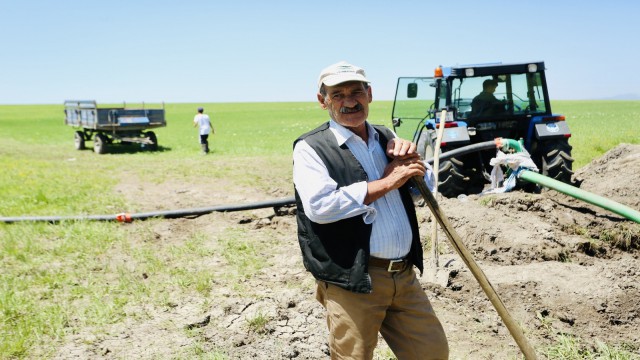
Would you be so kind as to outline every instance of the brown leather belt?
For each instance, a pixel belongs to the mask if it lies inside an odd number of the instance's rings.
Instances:
[[[389,272],[398,272],[404,270],[409,264],[409,259],[385,259],[370,257],[369,262],[369,266],[371,266],[385,269]]]

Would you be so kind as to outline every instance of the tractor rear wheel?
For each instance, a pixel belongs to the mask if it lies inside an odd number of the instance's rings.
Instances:
[[[483,190],[484,184],[483,177],[479,175],[478,169],[473,168],[469,166],[470,161],[465,164],[466,155],[456,158],[451,158],[448,160],[440,161],[438,172],[438,192],[448,198],[456,197],[462,194],[475,194],[479,193]],[[425,159],[435,158],[436,154],[434,154],[435,144],[435,130],[428,130],[424,135],[427,137],[422,154]],[[437,156],[441,155],[443,151],[440,150]],[[454,149],[447,149],[448,152]]]
[[[540,144],[542,174],[550,178],[569,184],[571,184],[571,180],[573,173],[572,168],[572,164],[574,160],[571,155],[572,146],[569,144],[567,139],[560,139],[558,140],[549,140],[545,141]]]

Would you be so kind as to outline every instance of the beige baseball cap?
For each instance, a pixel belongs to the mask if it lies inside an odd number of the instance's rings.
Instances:
[[[369,83],[369,80],[366,78],[364,69],[358,67],[348,63],[345,61],[341,61],[326,68],[321,71],[318,81],[318,88],[320,89],[323,84],[327,86],[333,86],[350,81],[357,81]]]

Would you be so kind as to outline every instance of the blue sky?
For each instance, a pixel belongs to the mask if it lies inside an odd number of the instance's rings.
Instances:
[[[94,99],[100,102],[218,102],[315,101],[316,81],[320,69],[343,59],[365,68],[373,87],[374,99],[391,100],[398,76],[431,76],[436,65],[545,60],[551,99],[640,98],[640,19],[640,2],[624,0],[597,1],[527,0],[389,1],[262,1],[68,0],[0,0],[0,104],[60,104],[66,99]]]

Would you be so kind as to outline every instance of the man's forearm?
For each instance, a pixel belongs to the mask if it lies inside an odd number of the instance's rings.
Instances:
[[[369,205],[378,199],[382,197],[390,191],[394,190],[393,184],[385,178],[377,180],[367,183],[367,195],[365,196],[364,203],[365,205]]]

